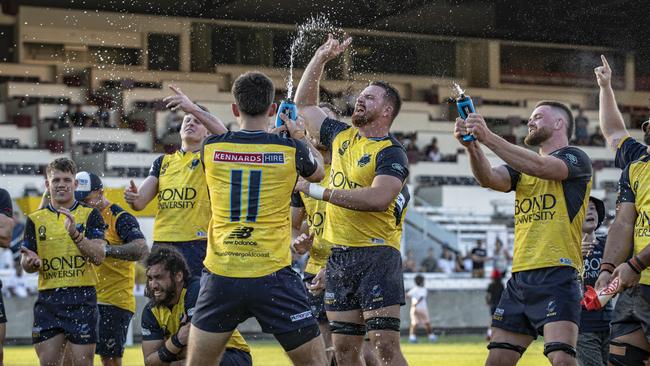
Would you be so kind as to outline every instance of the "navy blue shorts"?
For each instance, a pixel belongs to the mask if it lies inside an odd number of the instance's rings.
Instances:
[[[405,305],[405,297],[401,255],[399,251],[389,246],[377,246],[375,247],[350,247],[344,248],[334,247],[328,261],[326,275],[325,307],[327,311],[373,310],[394,305]]]
[[[103,357],[115,357],[122,358],[124,351],[128,329],[133,313],[127,310],[112,305],[98,304],[99,315],[98,330],[98,340],[95,353]]]
[[[98,314],[95,287],[71,287],[39,291],[38,297],[34,307],[34,320],[32,332],[32,343],[36,344],[49,339],[59,334],[64,334],[66,339],[71,343],[80,345],[97,343],[97,334]]]
[[[278,271],[266,276],[255,278],[236,278],[220,276],[205,270],[201,279],[201,286],[192,321],[193,325],[204,331],[215,333],[220,333],[232,331],[241,323],[251,317],[255,317],[259,323],[263,332],[273,334],[285,333],[317,324],[307,302],[307,295],[299,275],[288,266]]]
[[[204,267],[203,261],[205,259],[207,247],[207,240],[194,240],[196,241],[182,242],[154,242],[154,245],[168,245],[174,247],[182,254],[186,261],[190,270],[191,275],[198,278],[201,277],[202,271]]]
[[[308,303],[311,309],[313,315],[319,323],[324,323],[328,322],[324,302],[324,291],[317,295],[314,295],[309,292],[306,285],[310,283],[316,275],[305,273],[303,280],[303,282],[305,285],[305,289],[307,293]]]
[[[650,343],[650,286],[646,285],[637,285],[623,291],[618,297],[615,307],[611,324],[611,339],[613,339],[641,330]]]
[[[571,267],[551,267],[513,273],[492,316],[492,326],[498,328],[517,333],[529,335],[535,338],[539,335],[543,335],[543,327],[546,323],[561,321],[570,321],[579,325],[581,310],[582,289],[577,271]]]
[[[250,354],[239,349],[233,348],[227,348],[223,354],[219,366],[252,366],[252,358]]]

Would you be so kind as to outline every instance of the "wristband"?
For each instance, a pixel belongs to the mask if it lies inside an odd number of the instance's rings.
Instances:
[[[648,266],[644,264],[641,260],[638,255],[631,258],[632,259],[633,259],[635,263],[641,270],[645,270]]]
[[[163,343],[163,346],[158,349],[158,355],[160,360],[164,362],[169,363],[179,360],[178,355],[171,352]]]
[[[178,337],[178,333],[176,333],[172,335],[171,340],[172,344],[176,347],[180,349],[184,348],[187,345],[182,344],[179,339]]]
[[[325,188],[321,186],[317,183],[310,183],[309,188],[308,195],[313,198],[320,200],[323,200],[323,196],[325,191]]]
[[[641,271],[639,270],[628,260],[627,262],[626,260],[626,263],[635,273],[640,274],[641,274]]]
[[[600,266],[601,270],[605,265],[606,267],[606,265],[610,267],[610,271],[613,271],[616,267],[613,263],[607,262],[601,262]]]
[[[81,234],[77,229],[74,234],[69,234],[70,238],[76,243],[78,239]]]

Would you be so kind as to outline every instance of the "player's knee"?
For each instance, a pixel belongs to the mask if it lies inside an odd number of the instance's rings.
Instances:
[[[312,340],[320,335],[319,325],[313,324],[305,327],[288,332],[274,335],[285,351],[286,352],[291,351],[303,345]]]
[[[610,365],[617,366],[643,366],[650,356],[650,352],[643,349],[623,342],[611,341],[610,344],[610,349],[608,359]]]
[[[486,366],[492,366],[511,365],[517,362],[517,361],[523,354],[526,350],[525,347],[505,342],[490,342],[487,347],[490,352],[489,353],[488,358],[486,362]]]

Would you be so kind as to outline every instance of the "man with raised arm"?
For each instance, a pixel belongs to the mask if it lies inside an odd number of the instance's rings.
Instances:
[[[573,130],[573,117],[570,110],[565,104],[553,101],[541,101],[535,107],[529,119],[525,144],[540,147],[537,153],[510,143],[490,131],[481,115],[471,113],[465,121],[457,117],[454,134],[467,151],[473,174],[481,186],[502,192],[515,191],[515,240],[512,276],[493,315],[491,340],[486,365],[515,365],[528,345],[539,335],[544,335],[544,353],[553,365],[576,365],[576,347],[580,314],[581,287],[579,277],[582,265],[581,246],[581,230],[590,192],[592,171],[590,158],[580,149],[567,145]],[[492,167],[480,146],[484,145],[505,161],[506,165]],[[477,139],[468,143],[461,137],[470,133]]]
[[[210,204],[200,156],[201,143],[210,133],[223,133],[227,131],[220,120],[210,114],[206,108],[194,103],[178,89],[171,87],[175,94],[165,99],[169,108],[181,109],[186,113],[184,117],[179,131],[182,143],[179,150],[171,154],[160,155],[153,163],[148,176],[138,188],[132,180],[124,193],[125,200],[133,210],[139,211],[145,208],[149,202],[158,196],[158,208],[154,223],[154,245],[170,245],[175,247],[184,255],[193,276],[200,277],[207,246],[207,230],[210,219]]]
[[[365,88],[357,99],[352,119],[353,126],[328,118],[318,105],[319,83],[326,63],[340,55],[350,43],[351,38],[341,43],[330,35],[329,39],[318,49],[305,70],[300,86],[306,88],[297,92],[296,104],[306,123],[309,134],[333,153],[328,187],[322,187],[316,183],[299,182],[296,189],[316,199],[326,201],[326,218],[322,238],[332,244],[332,253],[327,263],[326,276],[325,304],[330,325],[337,363],[343,365],[364,365],[361,350],[366,329],[373,347],[380,361],[389,365],[406,365],[399,343],[400,319],[400,306],[405,304],[404,286],[401,268],[400,244],[404,214],[409,197],[405,182],[408,176],[408,164],[405,150],[400,143],[389,135],[390,128],[401,107],[401,99],[396,89],[387,83],[378,81]]]

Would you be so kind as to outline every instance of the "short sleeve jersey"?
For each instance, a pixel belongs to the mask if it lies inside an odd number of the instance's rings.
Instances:
[[[650,243],[650,189],[648,189],[648,183],[650,180],[650,156],[646,155],[640,159],[630,163],[624,169],[619,182],[619,192],[618,201],[621,203],[633,203],[636,209],[637,215],[634,225],[633,239],[634,243],[634,254],[637,255],[647,247]],[[641,273],[640,283],[644,285],[650,285],[650,267]]]
[[[568,177],[562,181],[547,180],[518,172],[506,165],[511,177],[511,189],[516,191],[515,206],[515,239],[512,272],[559,266],[571,266],[582,272],[581,239],[582,224],[591,188],[592,167],[589,157],[580,149],[573,147],[564,147],[550,154],[563,161],[569,169]]]
[[[65,228],[65,216],[60,214],[51,204],[46,207],[38,210],[28,216],[24,236],[24,246],[37,253],[42,260],[42,264],[38,271],[38,291],[58,288],[69,287],[95,286],[97,282],[96,268],[86,257],[82,255]],[[104,239],[105,222],[98,210],[83,205],[76,201],[69,210],[75,218],[77,225],[77,230],[89,239]]]
[[[346,190],[370,187],[375,177],[381,175],[387,175],[395,177],[403,183],[402,190],[390,204],[387,210],[380,212],[357,211],[330,204],[326,207],[327,217],[322,238],[333,244],[356,247],[387,245],[399,250],[404,216],[410,196],[405,183],[409,173],[406,153],[402,145],[391,136],[380,138],[368,138],[361,136],[358,129],[341,122],[326,118],[321,127],[320,134],[321,143],[332,151],[332,158],[329,188]]]
[[[212,209],[212,219],[208,234],[208,248],[204,264],[209,271],[218,275],[241,278],[263,277],[290,265],[291,222],[290,209],[291,196],[298,176],[310,177],[317,169],[317,163],[311,152],[302,142],[261,131],[240,131],[211,136],[204,141],[202,156]]]
[[[179,302],[170,308],[162,305],[155,306],[150,302],[143,308],[141,322],[143,341],[160,340],[166,340],[178,331],[181,326],[191,321],[200,289],[200,284],[198,279],[194,279],[182,290]],[[239,332],[236,328],[225,346],[228,348],[233,348],[241,350],[245,352],[250,352],[250,349],[246,342]]]
[[[131,312],[135,312],[136,305],[133,290],[135,283],[135,262],[107,257],[97,269],[98,282],[96,287],[98,303],[112,305]],[[101,213],[106,226],[105,239],[109,245],[122,245],[137,239],[144,239],[144,236],[135,217],[116,204],[109,204]]]
[[[180,150],[172,154],[163,155],[156,159],[151,167],[149,175],[158,178],[158,209],[154,223],[154,242],[189,242],[207,239],[207,229],[210,218],[210,207],[203,169],[200,159],[200,152],[187,152]]]

